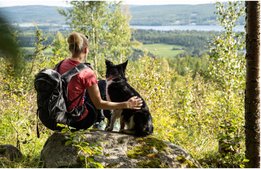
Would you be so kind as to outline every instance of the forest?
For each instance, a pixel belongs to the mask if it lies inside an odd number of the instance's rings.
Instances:
[[[104,1],[72,1],[72,10],[60,9],[59,13],[65,17],[70,26],[71,30],[80,32],[90,37],[90,51],[87,61],[91,63],[99,79],[105,79],[105,58],[117,63],[121,63],[128,59],[127,76],[128,81],[141,94],[148,104],[153,116],[154,130],[153,137],[173,143],[185,149],[198,161],[203,168],[244,168],[248,160],[245,156],[244,105],[246,81],[245,38],[245,32],[234,32],[233,29],[238,21],[245,13],[245,7],[243,2],[237,1],[224,4],[216,2],[217,21],[225,30],[221,32],[175,31],[134,30],[129,27],[130,17],[123,12],[120,3],[111,3]],[[18,30],[12,29],[12,36],[20,47],[16,58],[12,59],[4,53],[0,53],[0,144],[11,144],[18,148],[24,155],[21,161],[11,161],[0,156],[0,167],[7,168],[34,168],[43,167],[40,155],[43,146],[48,138],[53,132],[41,124],[36,116],[37,106],[36,101],[37,97],[34,87],[34,77],[42,68],[52,68],[61,60],[70,56],[66,39],[70,31],[49,32],[36,26],[33,30]],[[156,54],[152,49],[159,44],[165,47],[169,45],[171,54],[160,51]],[[41,136],[37,139],[36,126],[38,122]],[[87,168],[93,166],[86,164]]]

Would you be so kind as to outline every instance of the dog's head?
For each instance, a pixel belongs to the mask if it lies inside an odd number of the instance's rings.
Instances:
[[[128,59],[126,62],[116,65],[114,65],[111,61],[107,60],[105,61],[106,65],[106,78],[107,80],[116,79],[114,78],[126,79],[125,75],[126,65],[127,67]]]

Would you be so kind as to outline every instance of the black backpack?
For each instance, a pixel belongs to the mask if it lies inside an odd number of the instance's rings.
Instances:
[[[68,95],[67,86],[71,79],[73,77],[85,68],[89,67],[91,68],[90,64],[86,63],[81,63],[75,67],[61,75],[56,70],[58,69],[62,62],[61,62],[56,66],[55,70],[51,69],[43,69],[36,75],[34,83],[35,88],[37,92],[37,105],[38,107],[37,114],[42,123],[48,128],[52,130],[61,130],[62,128],[56,125],[59,123],[69,125],[77,121],[82,113],[86,110],[84,105],[76,107],[72,111],[68,112],[67,109],[70,105],[70,104],[67,98]],[[75,100],[79,98],[79,97],[83,97],[84,93],[80,94]]]

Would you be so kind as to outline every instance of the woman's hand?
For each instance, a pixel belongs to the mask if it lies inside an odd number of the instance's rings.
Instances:
[[[88,88],[87,89],[92,102],[93,102],[94,106],[98,109],[112,110],[117,109],[141,109],[141,107],[143,104],[143,103],[142,99],[136,96],[132,97],[127,101],[121,102],[115,102],[105,101],[101,99],[100,92],[97,84],[95,84]]]
[[[141,107],[143,104],[143,103],[142,99],[136,96],[134,96],[130,98],[127,102],[127,108],[130,109],[141,109]]]

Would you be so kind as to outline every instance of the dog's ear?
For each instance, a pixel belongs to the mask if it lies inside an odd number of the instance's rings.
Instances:
[[[105,61],[106,65],[106,67],[111,66],[113,66],[113,63],[110,61],[106,59]]]
[[[125,72],[128,62],[128,59],[127,61],[121,64],[122,67]]]

